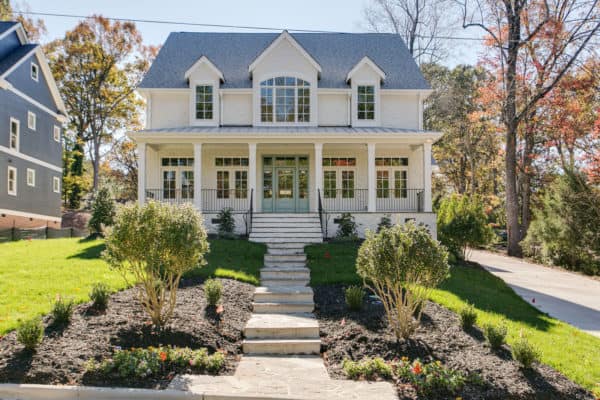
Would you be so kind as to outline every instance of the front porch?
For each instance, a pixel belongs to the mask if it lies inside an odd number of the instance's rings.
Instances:
[[[431,217],[422,222],[420,217],[431,213],[431,139],[426,135],[417,135],[413,133],[410,138],[376,139],[365,140],[365,135],[359,141],[348,135],[332,138],[323,137],[269,138],[248,137],[246,142],[223,136],[176,138],[166,135],[138,136],[139,161],[138,200],[141,204],[148,200],[165,201],[175,203],[191,203],[209,218],[207,222],[210,229],[210,215],[230,207],[237,215],[240,223],[248,223],[245,214],[258,213],[316,213],[333,216],[346,212],[364,216],[366,228],[374,228],[372,221],[377,214],[407,215],[401,222],[408,218],[431,225]]]

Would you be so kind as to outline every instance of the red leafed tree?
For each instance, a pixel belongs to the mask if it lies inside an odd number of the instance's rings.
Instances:
[[[586,54],[600,30],[600,0],[582,2],[577,0],[457,0],[461,7],[463,18],[463,28],[476,27],[484,30],[488,38],[488,52],[497,62],[495,88],[499,102],[499,119],[505,135],[506,208],[509,255],[521,255],[520,242],[528,225],[528,220],[523,218],[522,203],[529,204],[529,198],[523,198],[531,189],[519,182],[519,164],[525,173],[523,177],[527,180],[531,178],[535,153],[537,117],[539,103],[562,79],[580,57]],[[519,163],[519,150],[522,156]]]

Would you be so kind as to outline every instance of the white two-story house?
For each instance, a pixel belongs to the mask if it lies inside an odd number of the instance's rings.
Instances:
[[[171,33],[138,90],[147,102],[146,129],[129,134],[139,145],[139,203],[150,199],[173,202],[191,202],[204,213],[207,226],[213,230],[214,214],[229,206],[237,213],[239,232],[252,230],[252,214],[276,213],[284,219],[294,213],[320,214],[323,235],[335,236],[337,217],[344,212],[350,212],[356,220],[361,236],[366,228],[375,229],[382,216],[389,214],[395,224],[413,220],[427,224],[435,236],[435,216],[432,212],[431,189],[431,146],[442,134],[423,130],[423,102],[431,90],[400,37],[390,34],[283,33]]]

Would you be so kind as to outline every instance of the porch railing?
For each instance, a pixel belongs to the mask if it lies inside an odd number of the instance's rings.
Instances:
[[[341,211],[356,212],[361,211],[366,212],[368,209],[368,189],[324,189],[323,192],[323,200],[322,200],[324,209],[331,211]]]
[[[423,208],[423,189],[376,189],[376,210],[383,212],[422,212]]]
[[[225,208],[230,208],[235,212],[248,212],[248,202],[252,195],[251,189],[201,189],[201,210],[204,212],[217,212]],[[193,189],[146,189],[146,199],[176,204],[189,203],[194,203],[194,197]]]
[[[421,212],[423,209],[423,189],[376,189],[376,212]],[[366,212],[368,209],[368,189],[324,189],[322,193],[322,206],[325,211],[330,212]]]

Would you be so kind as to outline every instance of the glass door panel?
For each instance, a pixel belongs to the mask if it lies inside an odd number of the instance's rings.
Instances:
[[[182,199],[194,199],[194,178],[193,171],[185,170],[181,171],[180,178],[180,185],[181,189]]]
[[[176,199],[176,170],[163,170],[163,199]]]

